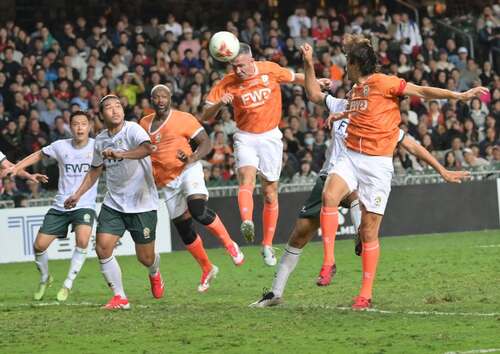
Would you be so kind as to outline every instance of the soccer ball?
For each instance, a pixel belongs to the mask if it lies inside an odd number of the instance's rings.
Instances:
[[[227,62],[233,60],[238,54],[240,46],[239,40],[235,35],[230,32],[225,31],[221,31],[216,33],[211,37],[209,45],[209,50],[212,56],[217,60],[223,62]]]

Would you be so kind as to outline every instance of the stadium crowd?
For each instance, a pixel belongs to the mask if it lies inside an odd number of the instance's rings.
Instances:
[[[112,23],[107,17],[101,16],[96,23],[88,23],[84,17],[60,24],[37,22],[31,32],[11,21],[0,26],[0,149],[13,163],[56,140],[70,137],[68,124],[70,113],[76,110],[86,110],[93,116],[92,135],[104,128],[97,111],[99,97],[112,92],[120,95],[128,120],[137,120],[152,111],[149,101],[149,92],[155,84],[166,83],[173,93],[173,103],[176,108],[200,117],[205,97],[212,84],[221,78],[230,67],[214,61],[206,48],[213,31],[203,27],[197,28],[188,22],[169,14],[166,18],[153,17],[138,26],[124,15]],[[267,16],[257,11],[246,13],[235,11],[228,13],[225,29],[237,35],[241,41],[249,43],[257,60],[266,59],[301,72],[302,62],[298,47],[305,42],[313,45],[317,56],[316,74],[332,80],[331,91],[337,97],[345,97],[351,84],[344,73],[346,58],[342,52],[341,41],[344,33],[363,33],[370,38],[379,56],[380,70],[422,85],[430,85],[461,91],[480,85],[489,87],[491,93],[468,103],[449,101],[423,101],[416,99],[401,101],[402,129],[414,137],[450,169],[479,168],[500,162],[500,77],[492,66],[493,48],[500,45],[500,6],[486,6],[477,18],[477,55],[473,58],[463,43],[457,43],[451,31],[442,41],[443,33],[438,37],[433,15],[424,16],[417,25],[407,12],[394,12],[384,5],[374,9],[362,5],[355,14],[340,13],[333,7],[308,10],[299,7],[288,17]],[[283,132],[284,150],[282,180],[297,183],[313,182],[323,162],[330,135],[325,125],[327,110],[309,103],[302,86],[283,86],[284,113],[280,127]],[[203,123],[213,143],[213,149],[203,164],[207,186],[220,186],[235,183],[235,162],[232,152],[232,135],[236,129],[230,108],[225,108],[215,120]],[[20,192],[37,199],[46,193],[37,185],[3,179],[0,199],[14,199]],[[394,156],[396,173],[424,170],[428,167],[399,147]],[[49,161],[44,161],[34,169],[54,176],[57,168]],[[57,183],[49,183],[49,188],[55,188]]]

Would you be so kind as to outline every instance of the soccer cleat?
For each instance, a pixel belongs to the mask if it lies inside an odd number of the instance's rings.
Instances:
[[[257,308],[261,308],[275,306],[280,304],[284,302],[283,301],[281,297],[276,297],[272,291],[268,292],[264,292],[261,299],[258,301],[250,304],[249,307]]]
[[[330,285],[331,281],[335,275],[337,271],[337,269],[336,264],[335,264],[331,266],[329,265],[323,265],[320,271],[320,273],[317,279],[316,284],[319,286],[326,286]]]
[[[61,302],[65,302],[68,298],[70,293],[70,289],[66,287],[63,286],[58,292],[56,297],[57,301]]]
[[[151,292],[154,298],[159,299],[163,297],[165,288],[165,285],[160,272],[158,271],[156,275],[153,276],[149,275],[149,278],[151,286]]]
[[[46,282],[40,282],[38,290],[34,293],[33,299],[37,301],[38,301],[42,300],[44,296],[47,289],[48,288],[51,286],[53,281],[53,278],[50,274]]]
[[[107,304],[102,307],[102,309],[112,310],[121,309],[130,309],[130,305],[127,298],[123,298],[119,295],[115,295]]]
[[[246,220],[242,222],[240,229],[242,234],[246,241],[250,243],[254,241],[255,234],[254,225],[253,221],[250,220]]]
[[[371,308],[372,304],[372,303],[371,299],[367,299],[367,298],[360,296],[358,296],[353,299],[352,309],[355,310],[360,311],[365,310]]]
[[[240,249],[237,243],[233,241],[231,245],[227,248],[227,252],[229,253],[232,258],[233,262],[236,266],[241,266],[244,262],[244,255]]]
[[[274,250],[272,246],[263,246],[262,250],[261,254],[262,252],[263,259],[265,264],[269,266],[275,266],[277,263],[277,261]]]
[[[354,240],[355,246],[355,253],[357,256],[361,256],[362,250],[362,245],[360,236],[358,231],[358,233],[355,236]]]
[[[203,273],[201,278],[200,283],[198,286],[198,292],[204,292],[208,290],[209,289],[211,280],[215,279],[219,271],[218,267],[214,265],[212,265],[212,269],[208,272]]]

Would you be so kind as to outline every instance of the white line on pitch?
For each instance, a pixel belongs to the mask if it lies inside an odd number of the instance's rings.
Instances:
[[[493,248],[500,247],[500,244],[493,244],[491,245],[483,245],[475,246],[478,248]]]
[[[478,349],[466,351],[461,351],[457,352],[453,351],[454,352],[447,352],[443,354],[472,354],[487,353],[500,352],[500,349],[496,348],[492,348],[494,349]]]
[[[401,314],[405,315],[426,316],[459,316],[482,317],[493,317],[500,316],[500,312],[485,313],[471,312],[451,312],[429,311],[397,311],[385,310],[375,308],[371,308],[364,311],[368,312],[384,314]],[[305,308],[303,309],[313,308],[334,310],[345,311],[353,311],[351,307],[339,307],[326,305],[300,306],[300,305],[296,308]],[[289,307],[295,307],[294,305]]]

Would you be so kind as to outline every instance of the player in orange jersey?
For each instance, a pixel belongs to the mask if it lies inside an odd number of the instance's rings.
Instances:
[[[336,164],[330,169],[323,192],[323,204],[320,217],[322,234],[334,239],[338,224],[337,209],[342,199],[356,189],[362,206],[362,217],[359,231],[362,243],[362,286],[359,296],[354,298],[353,309],[362,310],[371,307],[372,289],[380,252],[378,237],[379,230],[391,188],[391,181],[393,173],[392,156],[398,140],[400,119],[399,98],[406,95],[420,97],[426,99],[453,99],[468,100],[488,92],[487,88],[477,87],[462,93],[436,88],[415,85],[397,77],[380,74],[375,72],[377,57],[369,41],[362,36],[346,35],[344,46],[347,56],[347,72],[349,79],[354,82],[347,110],[330,116],[329,122],[347,117],[351,120],[347,128],[346,149],[339,157]]]
[[[201,292],[208,290],[211,280],[218,274],[218,268],[210,262],[203,246],[202,240],[196,233],[193,226],[193,218],[204,226],[221,241],[232,258],[235,265],[241,265],[244,261],[244,256],[237,244],[232,240],[222,222],[216,213],[207,207],[208,191],[205,185],[203,170],[200,160],[210,152],[211,144],[208,135],[195,117],[188,113],[175,110],[171,108],[171,93],[168,87],[164,85],[156,85],[151,92],[151,101],[155,112],[142,118],[140,124],[148,133],[156,150],[151,154],[153,169],[153,173],[157,187],[164,195],[169,215],[188,250],[202,267],[202,276],[197,290]],[[199,146],[193,152],[190,146],[191,139]]]
[[[234,111],[234,117],[238,129],[234,136],[234,147],[239,180],[238,204],[242,221],[241,231],[246,240],[253,241],[255,234],[253,220],[253,191],[255,186],[257,172],[261,176],[262,188],[264,196],[262,253],[265,264],[273,267],[276,263],[276,258],[272,247],[272,243],[279,213],[277,192],[279,176],[281,172],[283,147],[282,140],[282,134],[278,128],[281,118],[282,108],[280,83],[287,83],[304,84],[304,75],[295,73],[272,62],[266,61],[257,62],[253,60],[250,46],[244,43],[240,43],[240,50],[238,55],[232,62],[234,72],[227,75],[217,84],[212,88],[206,100],[206,106],[202,116],[204,120],[213,118],[224,105],[232,104]]]

